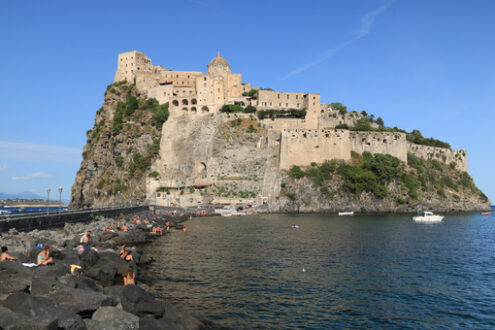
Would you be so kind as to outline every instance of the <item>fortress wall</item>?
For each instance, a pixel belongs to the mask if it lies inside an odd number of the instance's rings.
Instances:
[[[256,106],[260,109],[289,109],[287,108],[301,109],[305,107],[304,102],[305,97],[306,93],[289,93],[281,92],[266,90],[260,90]]]
[[[350,159],[350,146],[349,131],[345,130],[328,130],[306,129],[287,129],[282,131],[280,158],[280,169],[289,169],[292,165],[307,166],[314,162],[321,163],[327,160],[337,159],[346,160]]]
[[[465,150],[454,150],[446,148],[435,147],[415,144],[407,142],[407,150],[418,157],[424,159],[435,159],[440,162],[447,164],[454,163],[456,164],[456,169],[463,171],[468,172],[467,155]]]
[[[163,103],[169,102],[170,98],[173,97],[173,85],[169,84],[167,85],[159,85],[155,87],[148,89],[148,98],[154,98],[161,104],[165,104]]]
[[[159,73],[142,71],[141,72],[137,72],[135,75],[136,83],[136,88],[140,91],[146,92],[151,88],[158,86],[159,86]]]
[[[160,71],[160,83],[171,83],[175,86],[195,86],[196,82],[196,77],[204,75],[200,72],[186,71],[176,71],[169,70],[165,71]]]
[[[303,119],[289,118],[278,118],[273,120],[271,119],[264,119],[260,121],[262,125],[268,129],[272,130],[276,130],[280,131],[286,129],[297,129],[308,128],[305,120]]]
[[[375,153],[388,154],[398,158],[402,161],[407,162],[407,153],[408,151],[406,137],[404,133],[390,132],[358,132],[350,131],[349,134],[351,150],[361,154],[365,151],[375,154]]]

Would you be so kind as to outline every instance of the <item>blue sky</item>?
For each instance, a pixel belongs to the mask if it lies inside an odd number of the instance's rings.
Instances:
[[[351,110],[363,110],[382,117],[388,126],[397,126],[406,130],[420,129],[424,136],[433,137],[449,142],[453,148],[467,149],[470,173],[479,187],[494,201],[495,191],[493,144],[495,115],[495,42],[494,1],[351,0],[347,1],[174,1],[3,1],[0,5],[0,41],[1,45],[0,80],[0,192],[13,194],[30,189],[45,197],[48,186],[54,191],[59,186],[64,187],[63,198],[69,199],[70,189],[80,165],[86,130],[92,128],[96,111],[102,105],[105,88],[113,80],[118,53],[136,49],[147,54],[153,62],[172,69],[205,71],[208,63],[218,50],[229,62],[234,73],[242,73],[244,82],[283,91],[318,92],[323,102],[341,102]]]

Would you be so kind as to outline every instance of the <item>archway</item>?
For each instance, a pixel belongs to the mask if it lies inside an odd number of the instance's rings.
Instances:
[[[188,100],[187,99],[183,99],[182,102],[183,105],[188,105]]]
[[[173,100],[172,103],[174,106],[178,106],[179,104],[180,103],[176,100]]]
[[[204,106],[201,108],[202,112],[209,112],[209,108],[206,106]]]
[[[197,103],[197,101],[194,97],[191,101],[192,106],[193,105],[196,105]]]
[[[187,112],[188,110],[188,108],[187,107],[183,107],[182,110]]]

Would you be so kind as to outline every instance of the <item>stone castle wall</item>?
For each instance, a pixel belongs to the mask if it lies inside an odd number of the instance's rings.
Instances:
[[[282,131],[280,157],[280,169],[289,169],[292,165],[307,166],[314,162],[321,163],[327,160],[335,159],[346,160],[350,159],[350,139],[348,130],[332,129],[316,130],[318,129],[288,129]]]
[[[404,133],[390,132],[361,132],[349,131],[350,147],[349,154],[351,150],[361,154],[366,151],[375,154],[375,153],[388,154],[397,158],[404,162],[407,162],[407,145],[406,136]]]
[[[444,148],[421,145],[419,145],[408,142],[407,145],[407,150],[418,157],[424,159],[434,159],[438,161],[443,163],[448,164],[454,163],[456,168],[457,169],[468,173],[467,155],[466,150],[456,150]]]

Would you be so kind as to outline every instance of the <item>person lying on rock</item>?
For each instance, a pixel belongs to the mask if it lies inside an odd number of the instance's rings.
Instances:
[[[131,269],[129,269],[123,276],[124,285],[135,285],[135,272]]]
[[[120,252],[120,257],[126,261],[133,261],[133,256],[131,252],[127,250],[127,246],[125,244],[124,246]]]
[[[124,232],[127,232],[129,229],[127,225],[128,224],[124,224],[123,229]]]
[[[15,257],[10,256],[7,252],[8,252],[8,248],[6,246],[2,246],[4,247],[1,247],[1,261],[7,260],[11,261],[15,261],[18,259]]]
[[[45,264],[53,264],[54,262],[52,257],[50,257],[50,246],[46,245],[43,250],[39,253],[37,259],[37,263],[38,265]]]
[[[162,228],[157,226],[153,226],[152,231],[149,233],[153,234],[157,234],[162,235]]]

